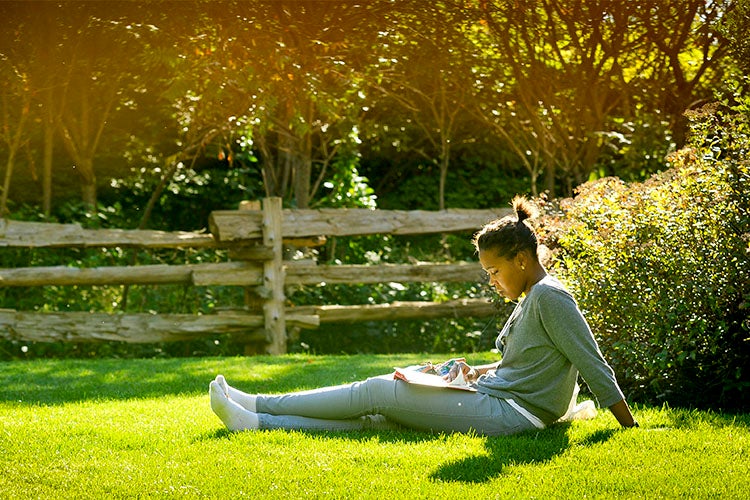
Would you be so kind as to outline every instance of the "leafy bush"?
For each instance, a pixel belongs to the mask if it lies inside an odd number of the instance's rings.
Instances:
[[[747,160],[750,149],[750,109],[748,103],[708,107],[692,115],[694,135],[691,146],[670,156],[670,169],[642,183],[627,184],[616,178],[606,178],[580,186],[576,197],[561,204],[564,217],[549,216],[545,225],[550,246],[554,247],[555,267],[561,278],[572,288],[628,396],[642,401],[665,401],[680,405],[742,409],[750,408],[750,374],[746,365],[750,355],[750,323],[747,312],[750,304],[750,167]]]

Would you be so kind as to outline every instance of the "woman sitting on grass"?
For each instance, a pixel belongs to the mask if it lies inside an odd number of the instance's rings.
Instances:
[[[501,361],[487,365],[472,367],[463,362],[456,362],[446,378],[449,382],[461,373],[476,388],[475,392],[422,386],[394,379],[392,374],[344,385],[278,395],[251,395],[232,388],[220,374],[211,382],[209,390],[211,408],[230,431],[258,429],[296,429],[336,431],[395,428],[400,427],[437,432],[475,432],[485,435],[507,435],[550,425],[565,415],[576,392],[579,371],[602,407],[608,407],[621,425],[627,427],[637,426],[611,369],[604,359],[592,334],[575,301],[558,280],[548,275],[537,257],[537,236],[525,220],[535,215],[535,207],[525,198],[515,198],[513,204],[516,214],[487,224],[475,236],[473,241],[491,285],[502,295],[518,303],[497,338],[496,345],[502,353]]]

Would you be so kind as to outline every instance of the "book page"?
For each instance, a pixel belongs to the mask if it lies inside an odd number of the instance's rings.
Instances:
[[[462,374],[453,381],[449,383],[440,376],[402,368],[395,368],[394,379],[399,379],[414,384],[439,388],[445,388],[472,391],[477,391],[474,387],[468,384],[465,380]]]

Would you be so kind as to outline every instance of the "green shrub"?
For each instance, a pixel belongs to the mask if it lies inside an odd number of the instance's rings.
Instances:
[[[628,396],[643,401],[664,401],[680,405],[742,409],[750,408],[750,378],[746,363],[750,356],[750,324],[747,313],[750,302],[750,228],[749,191],[750,114],[746,104],[720,108],[715,105],[692,115],[694,135],[692,146],[670,156],[670,169],[642,183],[627,184],[616,178],[606,178],[580,186],[576,197],[562,203],[563,217],[548,216],[545,226],[559,276],[571,287]]]

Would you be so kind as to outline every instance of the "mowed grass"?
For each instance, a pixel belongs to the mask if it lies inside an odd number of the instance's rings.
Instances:
[[[749,417],[677,409],[636,407],[641,429],[620,430],[611,414],[603,410],[595,420],[562,425],[513,437],[492,438],[412,432],[327,433],[272,431],[227,433],[208,407],[207,384],[219,372],[237,387],[256,392],[280,392],[348,382],[390,371],[392,367],[423,361],[424,356],[302,356],[156,360],[44,361],[0,363],[0,498],[356,498],[391,499],[444,498],[747,498],[750,490]],[[491,361],[491,354],[469,358],[470,363]]]

